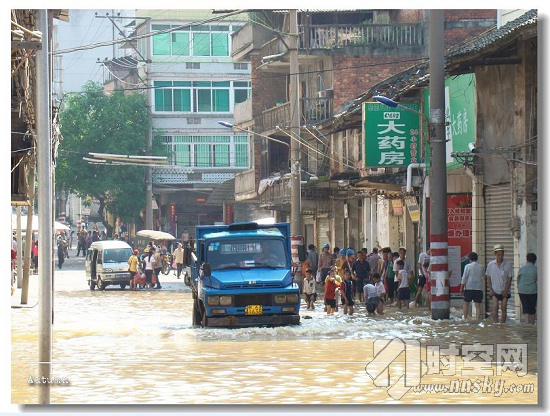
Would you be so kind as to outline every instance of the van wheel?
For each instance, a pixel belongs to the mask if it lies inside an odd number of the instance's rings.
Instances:
[[[120,287],[121,289],[125,289],[127,285],[125,284],[127,283],[120,283]]]
[[[97,282],[97,287],[102,290],[106,290],[105,289],[107,285],[105,282],[104,283],[100,277],[98,277]]]

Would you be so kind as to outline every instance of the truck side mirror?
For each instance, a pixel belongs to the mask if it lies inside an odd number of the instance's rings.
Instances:
[[[205,263],[202,265],[203,275],[203,276],[208,277],[212,276],[211,275],[211,265],[209,263]]]

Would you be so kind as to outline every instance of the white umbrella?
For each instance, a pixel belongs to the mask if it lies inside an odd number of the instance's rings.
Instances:
[[[66,231],[70,230],[70,227],[61,223],[55,220],[53,226],[54,231]],[[32,231],[39,231],[38,224],[38,216],[33,214],[32,221]],[[21,215],[21,229],[25,232],[27,225],[27,216]],[[17,219],[16,215],[12,215],[12,230],[17,230]]]
[[[145,237],[154,240],[174,240],[175,238],[174,236],[168,233],[160,231],[154,230],[141,230],[136,233],[137,236]]]

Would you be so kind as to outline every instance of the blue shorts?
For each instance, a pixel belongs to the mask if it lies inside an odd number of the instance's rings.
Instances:
[[[464,290],[464,302],[468,303],[472,302],[481,303],[483,299],[483,294],[482,290]]]
[[[397,292],[397,296],[398,300],[410,300],[410,291],[409,287],[405,287],[403,288],[399,288]]]
[[[378,297],[369,297],[366,306],[367,311],[372,313],[373,312],[375,311],[377,307],[380,302],[380,298]]]

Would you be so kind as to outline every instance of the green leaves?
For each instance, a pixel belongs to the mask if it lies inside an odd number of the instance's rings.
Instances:
[[[89,82],[83,88],[81,93],[71,95],[66,99],[65,107],[60,116],[62,136],[56,170],[56,188],[70,191],[84,197],[88,196],[104,204],[106,210],[121,217],[124,222],[132,222],[137,219],[145,200],[145,183],[146,167],[93,165],[82,159],[90,152],[130,155],[140,154],[140,150],[147,147],[147,140],[150,124],[145,96],[140,94],[125,95],[120,91],[116,91],[109,95],[105,94],[100,84]]]

